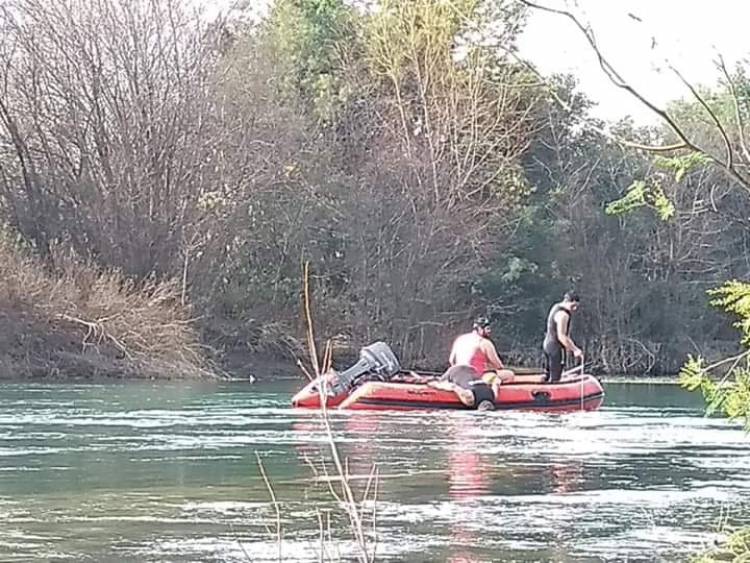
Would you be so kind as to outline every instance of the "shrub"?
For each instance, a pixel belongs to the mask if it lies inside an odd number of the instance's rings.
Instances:
[[[161,282],[151,279],[137,284],[115,271],[98,269],[70,254],[53,256],[54,270],[46,267],[28,252],[9,241],[7,236],[0,236],[0,261],[3,271],[0,277],[0,377],[88,377],[107,376],[161,378],[182,378],[214,376],[214,371],[204,357],[188,307],[181,305],[179,287],[174,281]]]

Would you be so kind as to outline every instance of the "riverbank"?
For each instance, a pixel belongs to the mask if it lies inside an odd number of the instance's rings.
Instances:
[[[631,384],[654,385],[680,385],[679,377],[676,375],[668,375],[655,377],[651,376],[641,376],[643,377],[624,375],[609,375],[599,377],[599,380],[604,384],[614,383],[619,384]]]
[[[267,354],[244,354],[235,352],[231,357],[222,364],[222,368],[234,378],[241,381],[251,375],[256,381],[267,381],[279,379],[304,380],[304,376],[295,362],[291,359],[291,355],[287,356]],[[679,385],[679,374],[674,373],[656,376],[651,375],[601,374],[594,373],[604,383],[662,385]],[[347,354],[344,358],[340,358],[333,363],[339,369],[343,369],[354,363],[357,359],[354,354]],[[509,368],[520,373],[538,373],[542,372],[542,367],[518,366],[509,366]],[[441,372],[445,369],[445,365],[436,365],[430,368],[425,368],[425,371]]]
[[[70,350],[70,337],[66,340],[54,332],[44,341],[51,346],[58,346],[57,353],[52,349],[48,350],[48,358],[58,356],[66,358],[66,369],[61,370],[59,365],[54,363],[25,363],[20,366],[18,362],[2,362],[9,354],[16,357],[23,354],[22,350],[0,352],[0,380],[44,380],[104,382],[126,380],[171,380],[194,379],[223,380],[237,382],[262,382],[280,380],[305,380],[293,353],[258,352],[235,350],[225,353],[214,351],[207,362],[214,367],[212,372],[207,370],[198,378],[190,371],[186,374],[176,373],[173,368],[157,375],[150,369],[142,373],[136,373],[129,367],[119,371],[123,358],[109,358],[94,350]],[[679,374],[667,374],[658,376],[648,375],[603,374],[593,373],[604,383],[663,385],[679,385]],[[343,369],[354,363],[357,358],[352,352],[339,357],[333,364],[339,369]],[[509,366],[520,373],[540,372],[542,367],[520,366]],[[431,368],[418,368],[427,371],[441,372],[445,365],[436,365]],[[108,362],[106,369],[102,369],[103,362]],[[300,359],[307,362],[307,358],[300,355]],[[4,319],[0,313],[0,322]]]
[[[283,323],[223,318],[220,314],[200,316],[185,299],[178,282],[152,280],[136,283],[114,270],[101,269],[68,253],[53,254],[49,261],[56,266],[52,269],[30,250],[20,246],[0,233],[0,260],[9,272],[0,279],[0,379],[118,380],[123,379],[215,379],[261,380],[277,377],[298,377],[300,372],[295,359],[307,357],[298,334],[300,327]],[[444,371],[446,350],[451,340],[447,339],[430,348],[433,352],[407,352],[402,364],[410,368],[431,371]],[[525,366],[525,370],[537,368],[540,360],[538,348],[500,341],[501,356],[510,364]],[[359,347],[350,343],[351,336],[344,336],[334,351],[334,366],[348,367],[358,359]],[[670,357],[676,372],[685,356],[675,352]],[[655,382],[675,381],[674,371],[663,378],[648,377]],[[713,354],[720,358],[724,350],[716,344]],[[325,333],[332,333],[329,325],[320,329]],[[594,374],[602,375],[595,367],[589,367]]]

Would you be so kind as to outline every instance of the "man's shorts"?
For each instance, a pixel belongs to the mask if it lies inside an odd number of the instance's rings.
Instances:
[[[471,391],[474,396],[474,407],[478,406],[482,401],[491,401],[494,405],[495,396],[492,387],[483,381],[481,377],[472,367],[460,365],[450,367],[440,379],[451,382],[458,386]]]

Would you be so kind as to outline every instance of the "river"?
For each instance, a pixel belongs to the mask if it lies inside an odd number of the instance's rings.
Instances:
[[[737,425],[703,416],[700,398],[672,386],[608,384],[604,407],[597,412],[551,415],[515,412],[333,413],[333,428],[353,475],[363,477],[376,462],[379,474],[377,501],[377,552],[380,561],[681,561],[712,542],[728,508],[730,523],[750,520],[750,440]],[[278,552],[272,506],[256,460],[259,454],[280,503],[283,560],[319,561],[319,515],[337,508],[325,486],[314,479],[311,467],[329,453],[317,414],[288,407],[294,382],[249,385],[57,384],[24,383],[0,385],[0,561],[277,561]],[[332,527],[344,557],[352,546],[347,526],[335,516]],[[365,478],[354,487],[361,492]]]

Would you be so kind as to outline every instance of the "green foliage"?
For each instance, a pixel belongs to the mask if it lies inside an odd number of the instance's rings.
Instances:
[[[750,349],[735,358],[731,358],[707,367],[703,359],[690,357],[683,367],[681,374],[681,384],[687,389],[693,391],[700,390],[707,401],[707,413],[722,412],[732,419],[745,421],[746,426],[750,431]],[[743,346],[750,347],[750,284],[737,281],[732,281],[708,293],[716,297],[711,303],[740,318],[734,326],[741,331]],[[716,381],[717,369],[723,366],[729,366],[721,380]]]
[[[717,412],[721,412],[733,420],[744,420],[747,429],[750,430],[750,363],[745,359],[740,366],[736,366],[727,371],[722,380],[717,381],[711,367],[704,366],[701,360],[691,358],[685,365],[681,374],[681,385],[691,391],[701,390],[707,404],[707,414],[712,415]]]
[[[505,270],[501,274],[500,280],[505,283],[513,283],[517,282],[525,275],[532,275],[536,273],[538,269],[538,265],[524,258],[512,256],[508,260]]]
[[[742,343],[746,346],[750,346],[750,283],[734,280],[726,283],[724,286],[710,291],[709,295],[716,297],[711,302],[712,305],[722,308],[725,311],[739,317],[734,326],[740,330],[742,334]]]
[[[627,190],[625,196],[608,204],[605,211],[609,215],[617,216],[632,212],[636,209],[646,206],[652,208],[664,222],[672,218],[675,212],[674,205],[665,194],[663,188],[657,183],[649,183],[639,180],[633,183]]]
[[[675,213],[675,205],[666,194],[663,186],[664,174],[651,174],[646,180],[637,180],[630,185],[623,197],[609,203],[606,208],[606,213],[613,216],[624,215],[642,207],[651,207],[662,221],[667,221],[673,218]],[[689,172],[700,168],[710,163],[710,159],[702,153],[693,152],[682,155],[669,157],[657,156],[653,158],[653,164],[658,168],[672,174],[674,183],[679,184]]]
[[[709,416],[723,409],[727,399],[728,386],[721,384],[708,376],[704,359],[700,357],[689,356],[688,360],[683,367],[680,376],[680,380],[683,387],[690,391],[701,391],[707,403],[706,412]]]
[[[694,170],[707,165],[711,162],[709,158],[704,153],[692,152],[681,156],[666,157],[656,156],[653,161],[656,166],[664,170],[670,171],[674,173],[674,177],[675,183],[679,183],[684,178],[686,174]]]
[[[33,42],[11,37],[7,45],[25,46],[15,64],[2,65],[19,130],[24,133],[37,185],[25,186],[15,152],[0,149],[0,217],[23,231],[30,251],[50,255],[49,246],[70,245],[99,264],[140,276],[177,277],[202,322],[237,326],[237,341],[270,320],[292,327],[298,319],[300,261],[312,262],[321,319],[358,342],[380,334],[399,345],[405,357],[444,358],[444,345],[476,309],[492,310],[504,324],[497,337],[504,351],[526,349],[528,362],[538,361],[539,333],[549,306],[574,284],[586,298],[576,333],[605,371],[676,371],[692,345],[684,343],[699,334],[700,347],[728,338],[713,311],[705,312],[705,289],[746,271],[748,243],[745,224],[733,227],[728,209],[744,220],[750,213],[741,198],[726,193],[726,178],[708,168],[694,174],[706,161],[694,155],[655,159],[606,141],[582,124],[591,105],[568,76],[553,79],[569,110],[547,99],[537,77],[507,56],[524,24],[523,7],[515,0],[373,0],[361,11],[352,0],[275,0],[263,25],[230,32],[218,53],[213,47],[189,57],[173,57],[154,32],[175,27],[162,22],[115,35],[97,23],[90,33],[62,18],[58,27],[45,30],[46,21],[61,12],[49,7],[34,29]],[[59,73],[54,61],[86,58],[92,50],[105,56],[111,80],[102,81],[95,73]],[[722,140],[710,136],[703,109],[686,101],[682,110],[699,146],[722,150]],[[154,91],[163,108],[144,120],[122,123],[118,92],[140,92],[126,108],[148,108]],[[671,142],[667,130],[638,129],[626,120],[610,127],[616,135],[650,144]],[[124,68],[150,56],[157,62],[143,66],[152,81],[129,84]],[[44,92],[68,92],[76,110],[102,122],[63,117],[58,108],[71,105]],[[26,57],[37,62],[39,80],[55,75],[64,81],[29,89]],[[183,25],[174,47],[201,44],[206,38]],[[98,102],[115,104],[101,118],[86,93],[105,88]],[[143,49],[120,53],[121,37],[143,37]],[[65,50],[35,61],[40,43]],[[712,95],[710,103],[732,117],[732,106]],[[153,1],[133,0],[122,5],[151,11]],[[615,221],[601,211],[616,215],[646,207],[650,209]],[[720,407],[740,412],[728,398]],[[19,3],[41,9],[51,3]],[[147,23],[146,16],[121,20]],[[87,0],[81,6],[110,6]]]
[[[341,51],[347,43],[350,47],[355,42],[353,21],[355,12],[341,0],[277,0],[266,28],[275,52],[276,63],[280,68],[281,97],[307,107],[321,123],[330,123],[342,102],[348,98],[347,82],[340,69]]]
[[[724,392],[725,398],[721,405],[724,411],[730,418],[738,420],[745,419],[746,428],[750,429],[750,370],[747,365],[741,369],[734,370],[734,381],[729,384]]]

